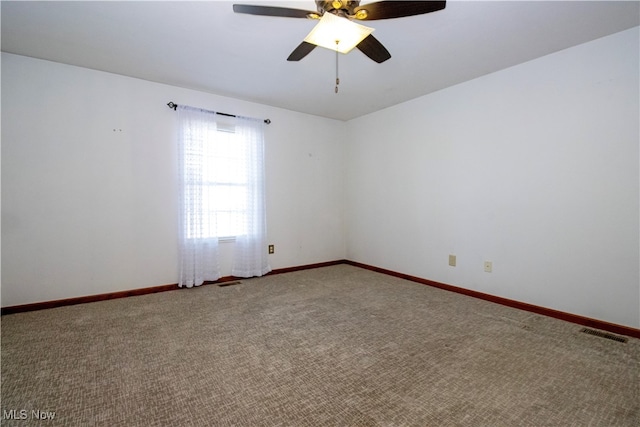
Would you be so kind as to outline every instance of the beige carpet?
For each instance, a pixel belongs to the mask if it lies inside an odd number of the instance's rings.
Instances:
[[[1,320],[2,403],[3,425],[146,426],[631,426],[640,426],[640,339],[622,343],[579,332],[581,326],[493,304],[351,266],[341,265],[242,281],[239,285],[224,287],[210,286],[5,316]],[[35,410],[54,413],[54,420],[37,420]]]

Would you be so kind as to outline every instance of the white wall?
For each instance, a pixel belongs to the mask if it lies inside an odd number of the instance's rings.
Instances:
[[[176,182],[176,114],[165,105],[170,101],[215,110],[271,119],[266,142],[267,199],[269,241],[276,245],[276,253],[269,258],[273,269],[343,259],[345,255],[343,208],[343,153],[344,123],[243,101],[106,73],[2,53],[2,306],[6,306],[177,283]],[[222,245],[222,275],[229,275],[232,243]]]
[[[452,87],[348,122],[346,230],[348,259],[449,284],[636,328],[640,326],[639,203],[639,30],[635,28]],[[448,267],[448,254],[457,254],[457,267]],[[493,273],[483,272],[484,261],[493,261]]]
[[[639,129],[638,32],[635,28],[486,76],[346,123],[140,80],[2,53],[2,306],[7,306],[158,285],[176,282],[175,113],[164,104],[171,101],[273,120],[267,135],[267,192],[269,236],[277,251],[270,259],[274,269],[344,258],[487,293],[633,327],[640,327]],[[222,274],[229,274],[230,244],[224,244]],[[448,254],[457,254],[458,267],[447,266]],[[482,272],[484,260],[493,261],[493,273]]]

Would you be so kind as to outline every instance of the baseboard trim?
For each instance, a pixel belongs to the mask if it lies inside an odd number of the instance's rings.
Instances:
[[[1,315],[20,313],[60,307],[101,301],[142,295],[175,290],[179,289],[176,283],[158,286],[100,294],[77,297],[19,305],[3,307],[1,309]]]
[[[640,329],[624,326],[531,304],[442,283],[349,260],[344,259],[339,260],[296,266],[276,269],[267,274],[272,275],[345,264],[373,271],[468,296],[550,317],[593,328],[640,339]],[[11,306],[1,308],[1,315],[5,315],[40,310],[87,303],[127,297],[136,296],[182,289],[175,284],[168,284],[159,286],[70,298]],[[205,285],[222,283],[244,279],[236,276],[225,276],[215,281],[206,281]]]
[[[385,274],[426,285],[453,292],[499,304],[526,311],[558,319],[585,326],[635,338],[640,338],[640,330],[630,327],[607,322],[561,311],[505,298],[434,281],[402,273],[349,260],[344,260],[346,264]]]
[[[150,294],[154,293],[178,290],[184,288],[179,288],[177,283],[165,285],[99,294],[48,301],[3,307],[0,310],[0,315],[5,315],[47,309],[108,300]],[[347,261],[345,260],[332,261],[305,265],[276,269],[272,270],[268,275],[278,274],[343,264]],[[232,276],[224,276],[215,281],[205,281],[204,285],[223,283],[238,280],[242,280],[243,278]]]
[[[266,274],[265,276],[286,273],[331,266],[348,263],[346,260],[335,260],[333,261],[310,264],[303,265],[283,268],[275,269]],[[203,285],[216,284],[231,281],[240,281],[246,278],[235,276],[226,276],[214,281],[205,281]]]
[[[304,270],[325,267],[338,265],[347,263],[347,260],[343,259],[341,260],[337,260],[331,261],[305,265],[293,267],[284,268],[276,269],[268,274],[278,274]]]

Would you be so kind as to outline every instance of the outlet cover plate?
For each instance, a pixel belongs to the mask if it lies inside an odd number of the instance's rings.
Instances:
[[[489,273],[492,272],[492,262],[490,261],[485,261],[484,264],[484,271]]]

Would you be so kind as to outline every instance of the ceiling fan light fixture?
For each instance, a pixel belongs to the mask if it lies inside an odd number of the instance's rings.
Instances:
[[[345,54],[349,52],[374,31],[374,29],[366,26],[355,23],[345,18],[340,17],[330,13],[325,13],[320,20],[303,41],[309,43]]]

